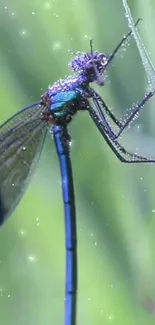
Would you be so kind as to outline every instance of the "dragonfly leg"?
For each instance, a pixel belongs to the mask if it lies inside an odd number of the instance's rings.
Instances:
[[[101,96],[93,89],[91,89],[91,95],[95,105],[98,111],[99,115],[101,119],[105,119],[105,118],[103,110],[104,109],[106,113],[116,125],[120,128],[124,127],[123,126],[123,125],[117,118],[113,113],[108,107],[104,101],[103,100]]]
[[[96,126],[108,145],[111,149],[115,155],[121,162],[126,163],[155,163],[155,159],[138,155],[130,152],[125,149],[117,140],[113,140],[110,135],[107,131],[105,127],[102,123],[99,117],[91,106],[90,105],[89,112],[89,113]]]
[[[155,90],[151,91],[147,94],[145,96],[139,104],[138,104],[134,107],[133,107],[131,115],[129,116],[125,122],[121,127],[116,137],[117,138],[119,137],[124,130],[125,129],[129,126],[129,125],[137,116],[143,108],[145,103],[155,94]]]
[[[142,156],[132,153],[128,151],[121,145],[120,144],[117,140],[115,141],[110,141],[107,136],[108,135],[104,134],[104,138],[107,143],[112,150],[115,155],[121,162],[126,163],[155,163],[155,159],[154,159],[147,157]],[[123,155],[124,153],[124,157]]]
[[[95,105],[96,105],[97,101],[100,102],[101,106],[104,107],[105,111],[109,116],[114,123],[122,130],[119,131],[119,135],[124,129],[124,124],[121,123],[110,110],[98,93],[93,89],[90,89],[92,95],[91,95],[94,101]],[[120,48],[132,33],[132,30],[130,30],[121,40],[112,53],[109,57],[105,69],[113,59]],[[103,108],[100,108],[100,112],[99,114],[101,118],[103,118],[102,109]],[[136,21],[135,26],[137,26],[138,24],[142,19],[140,18]],[[114,134],[114,138],[116,138],[119,136],[115,136]],[[99,113],[99,110],[98,111]]]
[[[109,57],[106,65],[105,68],[107,68],[107,67],[111,61],[112,61],[116,54],[119,50],[121,47],[132,33],[132,30],[131,30],[125,35],[124,36],[116,47],[112,53]],[[142,19],[140,18],[136,21],[135,26],[139,25],[138,24]]]
[[[145,96],[140,103],[139,103],[132,108],[132,112],[129,116],[124,123],[121,123],[109,109],[108,107],[101,97],[96,91],[92,90],[92,98],[95,105],[97,109],[100,119],[100,123],[102,123],[107,128],[107,132],[110,138],[114,140],[116,140],[129,125],[137,116],[144,107],[145,103],[155,94],[155,90],[151,91],[147,94]],[[112,128],[106,119],[105,112],[107,113],[112,120],[119,128],[119,130],[117,134],[116,134],[113,132]]]

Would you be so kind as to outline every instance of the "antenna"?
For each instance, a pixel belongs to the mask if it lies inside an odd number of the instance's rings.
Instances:
[[[91,38],[90,40],[90,51],[92,57],[93,55],[93,42]]]

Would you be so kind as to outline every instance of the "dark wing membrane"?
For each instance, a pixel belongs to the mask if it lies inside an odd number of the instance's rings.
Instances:
[[[0,224],[2,224],[11,214],[19,202],[29,182],[31,175],[34,171],[39,158],[46,134],[47,130],[46,122],[42,118],[42,113],[44,110],[44,108],[40,106],[36,106],[35,109],[33,107],[33,113],[29,107],[29,109],[18,113],[7,122],[0,127]]]
[[[7,135],[12,133],[12,130],[14,130],[24,123],[32,119],[35,119],[35,117],[41,116],[42,110],[43,112],[43,108],[40,104],[40,102],[37,102],[25,108],[18,112],[0,126],[0,144],[3,140],[3,138],[9,136]]]

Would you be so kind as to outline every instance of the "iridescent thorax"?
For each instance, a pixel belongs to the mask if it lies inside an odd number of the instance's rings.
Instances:
[[[59,80],[52,85],[48,89],[41,99],[43,105],[47,107],[48,111],[48,115],[50,116],[50,121],[55,124],[60,123],[66,122],[70,122],[72,118],[77,111],[87,109],[88,103],[87,99],[91,97],[91,92],[89,87],[89,83],[94,82],[103,85],[103,73],[107,64],[108,60],[106,56],[102,53],[94,52],[93,53],[77,52],[73,60],[69,63],[69,67],[73,70],[75,74]]]

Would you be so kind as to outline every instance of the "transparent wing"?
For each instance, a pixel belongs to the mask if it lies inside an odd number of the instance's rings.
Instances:
[[[3,142],[3,137],[7,137],[7,135],[12,133],[12,130],[15,130],[16,126],[17,128],[19,127],[24,123],[25,123],[33,118],[34,119],[36,115],[38,117],[41,113],[43,110],[42,106],[40,106],[40,102],[37,102],[25,108],[18,112],[0,126],[0,144],[2,140]]]
[[[44,107],[40,106],[36,103],[33,107],[31,106],[21,111],[15,115],[0,127],[0,224],[2,224],[11,214],[19,202],[29,182],[31,174],[33,173],[40,155],[46,134],[47,130],[47,124],[42,118],[42,114],[45,109]]]

